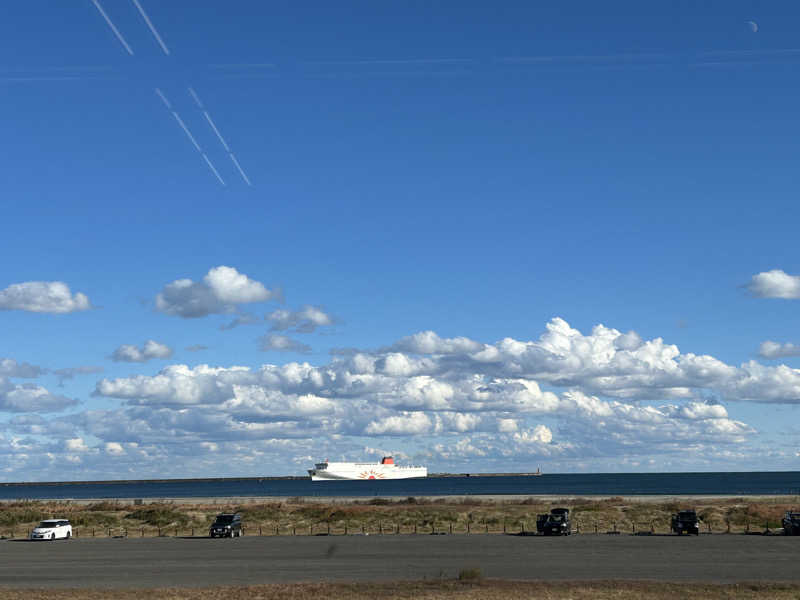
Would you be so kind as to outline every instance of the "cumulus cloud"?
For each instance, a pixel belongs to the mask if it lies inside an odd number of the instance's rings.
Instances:
[[[87,366],[83,366],[57,369],[52,372],[59,378],[59,386],[63,386],[64,381],[72,379],[76,376],[81,375],[102,373],[105,369],[101,366],[93,366],[89,365]]]
[[[403,338],[394,344],[390,349],[397,351],[418,354],[467,354],[480,351],[484,346],[480,343],[464,337],[448,338],[442,338],[432,331],[424,331]]]
[[[111,359],[116,362],[137,362],[141,363],[146,362],[152,359],[166,359],[172,357],[173,351],[169,346],[152,340],[147,340],[142,347],[126,344],[120,346],[111,354]]]
[[[362,438],[369,437],[373,447],[418,448],[416,459],[444,470],[486,468],[529,470],[539,464],[609,465],[609,461],[659,461],[658,465],[695,464],[715,456],[727,464],[753,456],[752,446],[759,433],[736,417],[735,401],[800,403],[800,370],[749,362],[735,367],[710,356],[687,353],[659,338],[650,339],[598,325],[587,332],[578,331],[562,319],[552,319],[538,340],[505,339],[490,344],[464,338],[444,338],[427,331],[375,350],[354,350],[320,365],[298,362],[246,366],[170,365],[152,374],[99,380],[94,395],[116,400],[119,407],[85,411],[59,420],[73,428],[59,433],[61,441],[81,437],[91,449],[79,454],[82,468],[98,468],[100,457],[111,455],[106,444],[119,444],[125,453],[113,454],[115,466],[135,471],[179,455],[201,473],[208,457],[239,465],[246,473],[272,456],[279,464],[307,466],[309,452],[355,460],[361,458]],[[25,417],[8,422],[9,431],[35,436],[53,421]],[[700,401],[711,396],[728,404]]]
[[[11,285],[0,291],[0,310],[19,310],[31,312],[61,314],[87,310],[92,307],[87,296],[81,293],[72,293],[66,283],[58,281],[30,281]]]
[[[752,276],[751,280],[747,286],[748,289],[755,297],[768,298],[796,299],[800,298],[800,276],[790,275],[779,269],[773,269],[773,270],[762,272]]]
[[[761,343],[758,353],[761,358],[771,359],[800,356],[800,346],[790,343],[782,343],[768,340]]]
[[[15,384],[0,376],[0,411],[20,413],[55,412],[78,404],[77,400],[50,393],[46,388],[33,384]]]
[[[297,333],[313,333],[318,327],[331,326],[334,322],[334,318],[325,312],[322,308],[309,305],[307,305],[296,311],[282,309],[278,309],[267,315],[266,319],[272,323],[271,331],[284,331],[291,330]]]
[[[266,301],[277,298],[279,293],[267,289],[263,284],[248,277],[234,268],[226,266],[218,266],[210,270],[201,281],[196,282],[190,279],[179,279],[167,284],[156,297],[155,304],[157,310],[166,314],[187,318],[198,318],[213,314],[228,313],[235,312],[238,305]]]
[[[310,346],[299,341],[284,335],[274,334],[268,334],[260,338],[260,348],[263,352],[272,350],[276,351],[287,352],[308,353],[312,350]]]
[[[75,438],[65,440],[65,450],[69,452],[80,452],[78,453],[87,452],[89,448],[83,439],[79,437]]]
[[[31,378],[36,378],[47,371],[38,366],[27,363],[20,363],[13,359],[3,357],[0,361],[0,377]]]
[[[120,443],[116,442],[106,442],[105,445],[105,452],[110,455],[115,456],[121,455],[125,453],[124,447]]]

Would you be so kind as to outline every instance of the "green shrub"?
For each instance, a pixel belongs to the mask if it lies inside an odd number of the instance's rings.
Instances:
[[[189,518],[186,514],[176,510],[168,506],[151,506],[139,509],[125,515],[125,519],[137,520],[153,526],[164,527],[170,525],[186,526],[189,522]]]
[[[461,570],[458,575],[458,580],[462,582],[478,582],[482,581],[483,577],[482,573],[480,568],[474,567],[472,568],[466,568]]]

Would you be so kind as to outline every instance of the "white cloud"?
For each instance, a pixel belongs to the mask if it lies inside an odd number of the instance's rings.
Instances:
[[[30,281],[11,285],[0,291],[0,310],[21,310],[31,312],[61,314],[87,310],[92,308],[87,296],[81,293],[72,294],[67,284],[59,281],[48,282],[40,281]]]
[[[768,340],[761,343],[758,354],[761,358],[771,359],[800,356],[800,346],[788,342],[782,344],[778,342]]]
[[[585,334],[554,318],[538,340],[503,339],[491,345],[463,338],[442,338],[428,331],[374,351],[354,351],[317,366],[302,361],[263,365],[259,368],[170,365],[151,375],[100,379],[94,394],[119,400],[119,408],[86,411],[54,421],[23,413],[8,422],[7,430],[34,437],[52,426],[59,439],[97,440],[97,445],[80,454],[80,469],[100,468],[100,457],[108,455],[106,444],[119,444],[126,452],[113,458],[119,469],[157,471],[157,462],[183,457],[196,474],[204,472],[211,460],[239,465],[248,473],[271,456],[277,464],[306,466],[308,453],[362,460],[363,436],[372,438],[376,447],[392,447],[440,469],[532,470],[539,464],[619,465],[621,460],[673,468],[675,464],[702,466],[714,456],[728,466],[753,456],[758,432],[735,416],[734,401],[800,403],[800,370],[751,362],[736,367],[710,356],[684,353],[659,338],[644,340],[635,332],[625,333],[600,325]],[[706,397],[718,398],[728,405],[698,401]],[[38,448],[33,441],[25,451],[32,458]]]
[[[465,337],[447,338],[442,338],[432,331],[424,331],[403,338],[394,344],[390,349],[402,352],[407,352],[417,354],[466,354],[478,352],[483,348],[483,344],[469,339]]]
[[[49,412],[55,412],[78,404],[77,400],[50,393],[46,388],[33,384],[14,384],[0,376],[0,411],[20,413]]]
[[[152,359],[166,359],[172,357],[173,351],[169,346],[152,340],[147,340],[141,348],[134,345],[124,344],[115,349],[110,358],[116,362],[138,362],[142,363]]]
[[[36,378],[43,374],[46,370],[38,366],[27,363],[20,363],[13,359],[3,358],[0,361],[0,377],[32,378]]]
[[[800,276],[790,275],[779,269],[774,269],[769,271],[759,273],[753,276],[750,282],[747,286],[750,292],[756,297],[769,298],[796,299],[800,298]]]
[[[267,315],[266,319],[272,323],[271,331],[285,331],[290,329],[297,333],[313,333],[318,327],[331,326],[334,322],[334,318],[325,312],[322,308],[309,305],[305,305],[300,310],[294,311],[283,309],[278,309]]]
[[[156,309],[166,314],[189,318],[198,318],[213,314],[234,312],[237,306],[242,304],[267,301],[278,297],[277,292],[269,290],[261,283],[251,279],[234,268],[226,266],[218,266],[210,270],[204,277],[202,281],[196,282],[190,279],[178,279],[166,285],[156,297],[155,302]]]
[[[263,351],[272,351],[270,350],[285,352],[308,353],[312,350],[310,346],[299,341],[284,335],[274,334],[268,334],[260,338],[260,349]]]
[[[65,440],[65,449],[69,452],[85,452],[89,450],[89,448],[83,439],[79,437],[75,438]]]
[[[124,454],[125,450],[121,444],[117,442],[106,442],[105,445],[105,452],[110,455],[117,456]]]
[[[433,429],[433,424],[429,416],[422,412],[411,412],[393,416],[370,422],[364,432],[369,435],[415,435],[428,433]]]

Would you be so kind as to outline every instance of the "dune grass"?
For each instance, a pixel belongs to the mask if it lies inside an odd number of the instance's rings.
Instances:
[[[204,535],[217,512],[241,512],[247,535],[277,535],[332,533],[455,533],[512,533],[535,530],[536,515],[558,506],[571,508],[573,524],[581,533],[602,533],[613,530],[627,533],[647,531],[668,533],[672,513],[683,508],[695,508],[702,520],[701,531],[741,533],[746,530],[762,531],[767,527],[778,529],[783,512],[800,506],[800,498],[770,498],[757,500],[738,498],[677,501],[628,500],[617,497],[602,499],[573,498],[548,502],[534,497],[514,500],[470,498],[456,499],[423,499],[414,497],[397,499],[378,498],[360,502],[345,500],[328,504],[305,502],[300,498],[290,498],[285,501],[243,504],[189,504],[155,503],[136,505],[130,503],[105,501],[87,505],[65,502],[19,502],[0,504],[0,535],[7,537],[23,535],[41,520],[48,518],[69,518],[79,537],[126,534],[134,535]]]

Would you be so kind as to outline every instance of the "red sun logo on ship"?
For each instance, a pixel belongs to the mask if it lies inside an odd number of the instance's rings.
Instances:
[[[364,479],[381,479],[385,478],[385,474],[371,470],[367,470],[369,471],[364,471],[359,474],[359,478]]]

